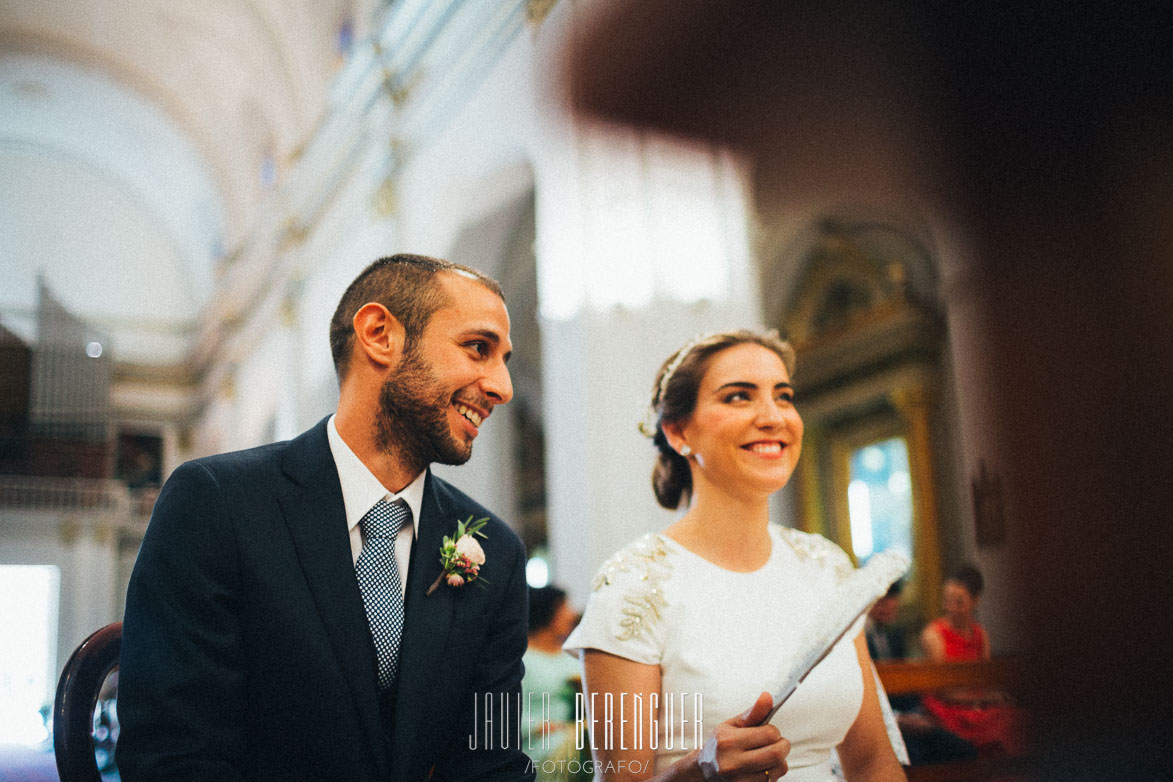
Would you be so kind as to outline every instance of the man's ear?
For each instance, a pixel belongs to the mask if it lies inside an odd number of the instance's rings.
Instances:
[[[396,366],[401,359],[405,342],[405,330],[401,322],[382,304],[371,302],[362,306],[354,316],[352,323],[356,337],[355,345],[368,362],[380,368],[386,369]]]

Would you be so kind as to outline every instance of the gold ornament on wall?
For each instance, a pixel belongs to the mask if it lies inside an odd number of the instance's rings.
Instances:
[[[557,0],[528,0],[526,4],[526,12],[525,19],[526,23],[532,30],[536,31],[542,24],[557,3]]]
[[[386,177],[379,186],[373,198],[373,207],[376,215],[381,218],[388,218],[395,217],[398,212],[398,203],[397,190],[394,179],[390,177]]]

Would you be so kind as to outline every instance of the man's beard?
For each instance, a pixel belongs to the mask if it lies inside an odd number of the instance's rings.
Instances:
[[[452,434],[447,411],[453,397],[444,392],[429,365],[424,362],[414,345],[405,351],[399,365],[380,390],[380,404],[375,423],[377,443],[380,449],[394,456],[411,474],[419,473],[431,463],[458,465],[467,462],[471,455],[472,441],[460,441]]]

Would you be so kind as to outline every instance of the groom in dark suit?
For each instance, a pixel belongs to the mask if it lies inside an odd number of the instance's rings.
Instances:
[[[169,478],[158,500],[130,582],[124,624],[120,679],[118,763],[124,782],[180,780],[236,781],[520,780],[534,777],[515,737],[527,618],[524,549],[504,522],[428,470],[429,463],[463,464],[485,417],[511,397],[509,318],[498,285],[474,270],[422,256],[399,255],[374,262],[349,286],[332,320],[329,339],[341,386],[338,412],[292,441],[186,462]],[[462,543],[463,567],[451,573],[441,568],[441,542],[468,518],[489,517],[482,536]]]

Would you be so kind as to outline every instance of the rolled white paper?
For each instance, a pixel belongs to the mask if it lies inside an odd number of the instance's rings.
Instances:
[[[773,693],[773,707],[761,724],[769,721],[816,665],[824,658],[851,627],[877,600],[885,595],[890,586],[907,572],[910,566],[910,560],[901,553],[886,551],[872,556],[865,566],[854,571],[837,588],[831,601],[830,610],[818,622],[816,629],[810,634],[796,658],[797,662],[781,679],[781,684]]]

